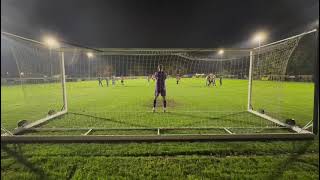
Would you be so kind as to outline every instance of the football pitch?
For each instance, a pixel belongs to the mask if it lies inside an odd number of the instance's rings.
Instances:
[[[100,144],[51,144],[9,145],[3,146],[1,150],[1,177],[7,179],[98,179],[102,177],[106,179],[123,179],[127,178],[152,179],[214,179],[318,179],[319,167],[318,140],[312,141],[237,142],[202,142],[148,143]],[[260,132],[266,127],[274,127],[274,124],[246,112],[247,104],[248,80],[224,79],[221,87],[218,81],[216,87],[206,87],[204,78],[185,78],[177,85],[175,79],[167,79],[167,97],[168,105],[166,114],[162,112],[162,99],[158,98],[156,114],[151,112],[154,94],[154,82],[141,79],[126,80],[123,86],[118,80],[116,85],[107,87],[104,80],[104,87],[99,87],[97,80],[91,81],[67,82],[68,104],[68,114],[55,119],[42,126],[50,128],[83,128],[87,127],[118,128],[180,127],[228,127],[234,132],[241,132],[243,127],[261,127]],[[31,122],[46,116],[49,110],[59,111],[63,107],[61,84],[46,84],[1,86],[1,125],[11,130],[16,126],[19,120],[25,119]],[[312,119],[313,105],[313,83],[287,82],[253,81],[252,102],[255,109],[262,109],[282,120],[289,118],[294,118],[298,124],[302,126]],[[155,132],[147,131],[134,131],[109,130],[93,132],[93,134],[151,134]],[[174,131],[166,133],[226,133],[217,129],[210,132],[198,131]],[[83,132],[71,131],[73,132],[44,132],[52,134],[82,134]],[[245,132],[253,132],[249,128]]]
[[[42,127],[75,128],[148,128],[211,127],[234,128],[235,132],[238,128],[265,127],[274,127],[275,125],[261,118],[247,112],[248,86],[248,80],[224,79],[222,85],[217,82],[217,86],[206,87],[204,78],[184,78],[177,86],[175,78],[167,79],[167,112],[163,113],[161,96],[158,99],[156,113],[152,113],[152,107],[155,83],[151,80],[149,84],[146,79],[140,79],[126,80],[123,86],[118,81],[114,87],[110,82],[108,88],[104,80],[104,87],[98,86],[98,81],[67,82],[68,109],[68,114],[55,119]],[[312,120],[313,110],[313,83],[253,81],[252,96],[253,108],[258,111],[262,109],[269,114],[283,121],[290,118],[295,119],[298,125],[302,126]],[[61,86],[59,83],[49,84],[2,86],[1,97],[1,111],[2,125],[8,129],[16,127],[18,121],[24,119],[31,122],[46,116],[50,110],[58,111],[63,107]]]

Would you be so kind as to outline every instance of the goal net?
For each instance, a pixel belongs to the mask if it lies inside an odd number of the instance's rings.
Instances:
[[[1,121],[2,133],[7,133],[7,131],[14,132],[20,128],[18,127],[32,126],[62,114],[64,107],[62,81],[61,71],[62,67],[61,62],[61,54],[55,50],[51,50],[38,43],[30,42],[17,37],[1,34]]]
[[[27,120],[28,125],[20,134],[29,135],[159,135],[213,134],[217,135],[279,133],[308,133],[312,131],[313,109],[313,67],[315,56],[315,32],[301,35],[254,49],[192,49],[122,49],[102,48],[96,49],[84,48],[63,44],[58,49],[49,49],[41,44],[2,34],[1,39],[3,45],[1,67],[1,94],[2,98],[1,115],[2,121],[1,126],[12,132],[22,120]],[[157,97],[155,112],[152,111],[155,94],[156,81],[154,75],[160,63],[163,67],[167,77],[166,82],[166,112],[163,112],[163,100],[161,96]]]
[[[314,70],[316,55],[316,34],[315,32],[293,37],[286,40],[271,44],[271,45],[256,48],[253,50],[252,69],[252,86],[250,109],[262,115],[267,115],[269,119],[277,121],[279,125],[281,123],[296,125],[312,131],[312,127],[314,106]]]

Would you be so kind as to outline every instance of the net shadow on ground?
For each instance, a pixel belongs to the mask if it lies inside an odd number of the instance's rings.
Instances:
[[[44,172],[44,170],[39,167],[38,167],[34,164],[28,161],[23,155],[20,148],[20,145],[16,145],[14,146],[18,148],[12,149],[10,148],[5,145],[1,145],[1,150],[7,153],[9,157],[10,156],[17,160],[16,161],[24,166],[32,172],[36,174],[39,178],[40,179],[48,179],[48,175]]]
[[[293,163],[301,161],[299,158],[300,157],[306,153],[308,149],[313,143],[313,141],[308,141],[301,144],[296,144],[293,146],[297,146],[298,150],[290,155],[290,156],[276,166],[275,166],[273,170],[270,170],[270,175],[265,178],[268,179],[272,179],[274,180],[281,179],[284,177],[282,177],[285,172],[285,171],[289,170],[290,166],[294,165],[293,164]],[[319,167],[320,166],[316,167],[319,168]]]
[[[114,123],[125,125],[128,125],[132,127],[137,127],[146,128],[149,127],[144,125],[133,123],[132,123],[124,121],[119,121],[109,118],[100,117],[92,115],[80,113],[70,112],[67,113],[74,115],[83,116],[91,118],[98,119],[111,122]]]
[[[209,120],[207,121],[222,120],[227,121],[232,123],[236,122],[236,124],[242,123],[243,124],[254,126],[259,125],[259,123],[250,121],[240,120],[240,118],[238,117],[249,116],[248,112],[244,111],[240,112],[237,112],[229,114],[225,114],[220,116],[215,117],[205,116],[201,116],[192,114],[188,114],[180,112],[171,112],[169,113],[174,115],[181,116],[185,116],[197,119],[202,119],[202,120],[193,122],[186,124],[183,125],[186,126],[190,126],[198,124],[203,122],[203,118],[204,119]],[[238,119],[235,119],[236,118]]]

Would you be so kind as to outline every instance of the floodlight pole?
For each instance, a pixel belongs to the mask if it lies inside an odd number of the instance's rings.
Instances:
[[[68,107],[67,100],[66,85],[65,69],[64,60],[64,53],[62,50],[61,55],[61,76],[62,84],[63,96],[64,110],[67,111]]]
[[[261,39],[260,38],[258,44],[259,42],[258,50],[258,63],[260,59],[259,60],[260,56],[259,58],[260,54],[261,44]]]
[[[250,53],[250,57],[249,70],[248,91],[248,100],[247,109],[250,110],[252,109],[251,105],[252,89],[252,75],[253,59],[253,52],[251,49]]]
[[[90,67],[91,69],[90,65],[91,67],[90,61],[90,57],[88,57],[88,72],[89,82],[91,78],[91,72]]]
[[[52,78],[52,63],[50,60],[50,78]],[[50,46],[49,49],[49,58],[51,59],[52,50]]]
[[[220,64],[222,61],[222,54],[220,57]],[[219,72],[220,74],[221,77],[221,72]]]

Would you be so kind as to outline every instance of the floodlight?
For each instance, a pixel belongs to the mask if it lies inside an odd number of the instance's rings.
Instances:
[[[224,54],[224,50],[222,49],[218,51],[219,56],[220,55],[223,55]]]
[[[260,43],[264,41],[266,39],[267,35],[265,32],[260,32],[256,33],[253,39],[254,42],[259,42]]]
[[[59,43],[54,37],[50,36],[46,36],[45,38],[44,36],[44,42],[50,49],[55,48],[59,48]]]
[[[92,58],[93,57],[93,53],[91,52],[87,52],[87,56],[88,58]]]

